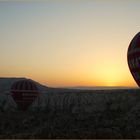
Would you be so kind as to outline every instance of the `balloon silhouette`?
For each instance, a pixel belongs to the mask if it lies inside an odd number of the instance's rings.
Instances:
[[[128,65],[131,73],[139,87],[140,87],[140,32],[136,34],[130,43],[127,54]]]
[[[27,110],[28,108],[36,98],[39,94],[36,84],[31,80],[21,80],[16,82],[11,86],[11,90],[12,96],[14,100],[17,104],[18,108],[23,111]]]

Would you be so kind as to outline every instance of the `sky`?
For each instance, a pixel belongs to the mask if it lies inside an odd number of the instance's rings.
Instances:
[[[127,50],[131,40],[140,29],[140,0],[63,0],[47,0],[45,1],[14,1],[0,2],[0,77],[26,77],[53,87],[76,86],[130,86],[135,87],[137,86],[129,70],[127,62]]]

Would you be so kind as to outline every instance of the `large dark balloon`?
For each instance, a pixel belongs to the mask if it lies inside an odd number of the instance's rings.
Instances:
[[[20,110],[24,110],[24,111],[28,109],[28,108],[36,98],[39,94],[36,84],[31,80],[22,80],[15,82],[11,87],[11,91],[13,99],[14,99],[18,106],[18,107]]]
[[[136,34],[132,40],[129,46],[127,54],[127,58],[130,71],[139,87],[140,87],[140,32]]]

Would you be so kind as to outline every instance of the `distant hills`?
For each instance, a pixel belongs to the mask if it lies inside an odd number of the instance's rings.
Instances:
[[[137,89],[137,87],[133,87],[121,86],[75,86],[73,87],[66,87],[64,88],[73,89],[86,90],[103,90],[116,89]]]
[[[77,90],[101,90],[116,89],[137,89],[137,87],[133,87],[117,86],[109,86],[111,87],[103,86],[81,86],[65,87],[59,87],[55,88],[49,87],[45,85],[43,85],[38,82],[31,79],[29,79],[35,82],[38,88],[41,92],[45,92],[46,94],[46,90],[48,92],[54,92],[52,93],[61,92]],[[27,79],[29,78],[20,77],[22,78],[10,77],[11,78],[0,77],[0,92],[2,92],[2,93],[10,90],[11,89],[11,85],[15,82],[21,80]]]
[[[1,77],[0,80],[0,92],[5,92],[10,90],[12,84],[17,81],[26,79],[28,78],[21,78],[23,77],[19,78],[13,78],[15,77],[9,78],[5,78]],[[41,84],[31,79],[29,79],[35,82],[37,86],[40,91],[44,91],[48,90],[48,87]]]

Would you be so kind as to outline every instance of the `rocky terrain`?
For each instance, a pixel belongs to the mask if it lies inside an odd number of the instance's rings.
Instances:
[[[46,87],[48,88],[42,91],[38,99],[32,104],[27,111],[23,111],[17,110],[17,105],[9,94],[1,90],[0,101],[0,138],[49,138],[85,138],[85,139],[90,138],[112,138],[110,139],[119,138],[140,138],[140,89],[128,89],[96,90],[81,90],[55,89]]]

